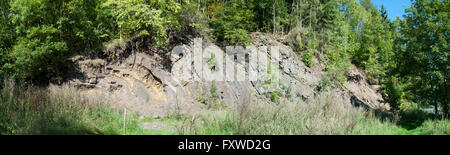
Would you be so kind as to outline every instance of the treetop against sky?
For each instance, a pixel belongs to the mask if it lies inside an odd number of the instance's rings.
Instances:
[[[376,5],[377,8],[380,9],[381,5],[385,5],[384,6],[386,9],[388,14],[388,18],[391,20],[394,20],[398,15],[401,19],[405,12],[405,8],[407,8],[411,6],[412,5],[412,1],[410,0],[371,0],[374,5]],[[360,1],[358,0],[357,0],[355,1]]]

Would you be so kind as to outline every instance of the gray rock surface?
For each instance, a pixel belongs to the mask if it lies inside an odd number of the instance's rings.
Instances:
[[[157,50],[146,47],[145,42],[137,42],[129,41],[118,47],[103,50],[109,56],[115,59],[90,59],[83,57],[74,57],[73,62],[83,76],[72,79],[68,82],[82,89],[94,89],[109,94],[117,102],[148,116],[162,116],[166,107],[179,103],[186,104],[199,104],[198,97],[203,94],[209,94],[212,82],[198,81],[192,79],[199,79],[201,74],[186,64],[192,64],[194,47],[193,39],[190,44],[175,47],[174,52]],[[244,100],[244,96],[253,95],[261,102],[272,103],[267,95],[275,91],[280,91],[281,96],[295,103],[310,100],[316,95],[316,88],[325,73],[321,71],[320,66],[307,67],[290,47],[284,44],[283,41],[261,33],[252,33],[251,37],[253,41],[251,45],[257,48],[264,46],[280,46],[279,66],[280,74],[280,83],[284,88],[278,88],[265,84],[263,80],[255,81],[219,81],[213,82],[217,89],[218,99],[228,105],[239,104]],[[382,98],[375,88],[368,84],[363,73],[353,65],[348,74],[349,79],[343,88],[335,89],[336,97],[341,97],[350,104],[364,105],[369,108],[376,108],[381,106]],[[237,63],[236,69],[244,72],[255,71],[262,78],[264,70],[257,66],[246,64],[245,59],[232,60]],[[256,50],[261,57],[271,58],[270,49],[266,51]],[[223,71],[225,75],[226,66],[217,65],[221,67],[207,75],[213,77],[214,72]],[[183,77],[183,72],[192,72],[193,76],[189,80]],[[208,69],[208,64],[204,63],[202,69]]]

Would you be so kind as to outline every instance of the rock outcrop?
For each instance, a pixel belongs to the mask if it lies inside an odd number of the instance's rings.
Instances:
[[[169,105],[178,103],[189,104],[200,104],[199,97],[210,93],[212,82],[185,80],[182,73],[186,71],[194,73],[192,79],[200,78],[201,74],[187,67],[180,67],[180,65],[191,64],[194,48],[194,40],[188,44],[175,47],[170,47],[166,50],[156,49],[151,48],[151,44],[143,39],[124,42],[117,46],[102,50],[100,58],[90,58],[79,56],[72,59],[78,72],[67,82],[83,90],[96,91],[110,96],[115,101],[148,116],[158,116],[163,114],[163,109]],[[276,91],[280,97],[294,103],[311,100],[318,93],[316,89],[324,75],[319,62],[317,66],[308,67],[304,64],[296,53],[281,39],[277,39],[261,33],[252,33],[251,37],[253,41],[251,45],[256,47],[269,46],[279,46],[279,53],[280,87],[275,88],[263,81],[214,81],[218,100],[228,105],[234,105],[243,102],[246,95],[252,95],[260,102],[271,103],[270,95]],[[363,72],[352,66],[348,75],[348,81],[343,88],[332,88],[335,95],[356,106],[361,106],[371,109],[379,108],[384,106],[381,95],[377,91],[377,87],[368,84]],[[259,77],[265,75],[259,67],[250,65],[245,58],[233,59],[237,64],[236,69],[247,73],[251,70],[257,72]],[[260,56],[271,58],[270,51],[256,50]],[[222,64],[210,72],[223,71]],[[203,43],[204,47],[212,44]],[[202,66],[206,69],[211,66]],[[208,65],[206,62],[201,65]]]

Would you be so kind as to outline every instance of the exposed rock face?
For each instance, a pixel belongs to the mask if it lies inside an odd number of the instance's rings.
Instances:
[[[194,51],[194,40],[187,45],[181,45],[174,48],[168,48],[168,51],[153,49],[144,40],[124,42],[120,46],[104,50],[106,59],[89,59],[82,57],[74,57],[73,61],[81,74],[70,80],[70,83],[80,88],[98,91],[111,96],[116,102],[134,109],[142,114],[151,116],[160,115],[164,112],[163,108],[175,103],[192,104],[199,104],[198,98],[203,94],[209,94],[212,82],[194,81],[203,75],[196,70],[186,66],[180,67],[186,64],[192,64]],[[251,81],[247,80],[239,81],[218,81],[214,82],[218,99],[229,105],[242,103],[245,95],[253,95],[261,102],[271,103],[269,95],[276,90],[284,98],[295,103],[310,100],[316,95],[316,88],[324,75],[319,66],[306,67],[296,53],[281,40],[277,40],[261,33],[254,33],[250,35],[253,40],[251,45],[257,48],[264,46],[279,46],[279,64],[281,87],[277,88],[267,84],[265,80]],[[371,86],[366,81],[364,74],[353,65],[348,74],[349,79],[344,88],[334,90],[336,97],[342,98],[350,104],[359,105],[369,108],[376,108],[381,106],[382,96]],[[257,65],[249,64],[244,57],[231,60],[237,63],[236,70],[248,73],[250,70],[256,72],[258,76],[265,76],[266,71]],[[264,57],[270,60],[272,56],[270,51],[257,50],[260,59]],[[219,65],[204,76],[209,76],[215,72],[224,71],[227,65]],[[193,72],[191,80],[183,78],[183,72]],[[207,63],[203,63],[203,69],[211,68]],[[210,43],[203,43],[203,48],[207,47]],[[217,63],[224,63],[226,59]]]

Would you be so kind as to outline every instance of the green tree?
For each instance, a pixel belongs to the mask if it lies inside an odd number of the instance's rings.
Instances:
[[[2,66],[2,70],[12,77],[23,79],[42,80],[46,80],[53,76],[64,76],[65,62],[68,57],[99,45],[102,41],[103,34],[98,15],[99,5],[101,1],[89,0],[77,0],[69,1],[57,0],[53,1],[41,0],[15,0],[10,2],[10,11],[8,17],[11,21],[12,29],[15,33],[17,40],[11,50],[7,55],[8,61]]]
[[[374,10],[377,10],[375,6],[374,5],[371,0],[360,0],[360,3],[362,7],[366,9],[367,12],[370,12]]]
[[[209,24],[213,31],[213,35],[217,41],[221,42],[225,41],[226,43],[233,44],[238,44],[245,45],[250,42],[250,37],[249,39],[248,33],[255,30],[256,26],[255,18],[255,14],[253,11],[254,7],[254,1],[252,0],[244,1],[246,0],[236,0],[234,1],[227,1],[221,2],[215,1],[210,4],[208,10],[209,20]]]
[[[120,38],[125,37],[135,37],[136,35],[149,33],[151,35],[155,35],[154,39],[156,43],[156,46],[160,47],[168,43],[167,36],[166,32],[170,29],[179,29],[178,20],[177,22],[180,10],[181,9],[180,4],[172,0],[108,0],[101,5],[112,15],[118,28]]]
[[[394,36],[393,35],[389,20],[384,20],[383,9],[381,9],[381,14],[374,8],[373,4],[369,1],[361,1],[362,5],[368,12],[364,13],[358,24],[358,27],[361,27],[360,32],[356,35],[359,37],[358,41],[360,47],[353,54],[353,62],[358,66],[364,68],[368,75],[369,82],[374,83],[380,83],[383,77],[385,77],[387,70],[391,67],[393,62],[392,57],[394,56],[393,47]]]
[[[67,49],[66,43],[62,40],[58,29],[57,22],[60,16],[59,12],[63,1],[52,1],[38,0],[34,1],[26,0],[16,0],[11,2],[10,16],[18,39],[9,55],[12,61],[4,65],[4,70],[11,72],[13,77],[22,78],[30,78],[47,77],[46,74],[50,72],[54,73],[56,72],[53,68],[61,64],[57,62],[62,61],[61,56],[66,55]]]
[[[9,0],[5,0],[0,2],[0,51],[3,51],[3,52],[0,52],[0,54],[4,54],[4,52],[7,49],[10,48],[13,43],[13,32],[11,26],[8,21],[9,21]]]
[[[347,8],[352,4],[348,1],[330,1],[326,3],[327,7],[324,7],[324,11],[328,14],[325,20],[327,26],[325,26],[326,32],[327,42],[329,42],[327,46],[326,56],[328,59],[325,63],[326,65],[327,73],[329,77],[328,82],[332,82],[333,85],[341,85],[345,83],[347,79],[345,75],[350,65],[350,54],[355,50],[356,46],[355,39],[352,35],[350,27],[349,20],[342,12],[346,12],[345,8]]]
[[[258,25],[258,29],[276,34],[279,33],[284,33],[289,31],[289,22],[290,18],[289,11],[292,9],[289,9],[290,3],[294,3],[293,2],[282,0],[268,0],[266,1],[255,1],[255,7],[254,9],[256,13],[256,17]]]
[[[448,89],[450,88],[448,82],[448,59],[450,50],[448,44],[449,38],[448,33],[450,22],[448,14],[450,4],[448,0],[416,0],[411,7],[406,10],[408,12],[404,20],[401,24],[401,39],[397,42],[401,48],[398,52],[398,57],[402,59],[398,61],[398,70],[403,80],[412,83],[409,88],[414,95],[413,101],[426,105],[430,104],[434,105],[437,114],[440,106],[442,106],[443,114],[448,115],[449,100]]]
[[[8,62],[8,54],[10,50],[10,49],[14,43],[15,37],[14,32],[10,23],[9,14],[9,8],[10,8],[9,4],[9,0],[2,0],[4,1],[0,1],[0,78],[4,76],[6,72],[2,69],[4,65]]]
[[[385,9],[384,5],[381,5],[380,10],[380,14],[382,18],[383,22],[387,22],[389,20],[387,14],[386,7]]]
[[[4,0],[0,2],[0,48],[1,50],[5,50],[11,47],[14,41],[14,31],[12,30],[12,26],[9,21],[10,21],[9,14],[10,7],[9,6],[9,0]]]

